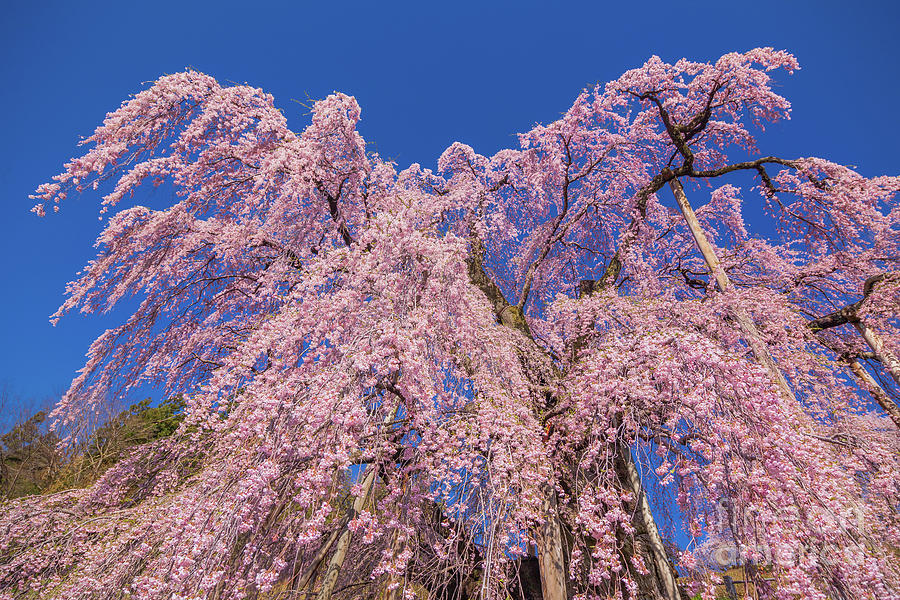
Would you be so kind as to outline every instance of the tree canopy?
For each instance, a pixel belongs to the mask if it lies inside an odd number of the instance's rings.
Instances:
[[[766,47],[704,63],[651,59],[612,82],[583,90],[560,119],[518,135],[518,145],[486,157],[460,142],[445,150],[434,171],[415,164],[403,169],[366,150],[356,100],[339,92],[313,104],[310,124],[298,134],[264,92],[191,71],[163,77],[113,111],[85,142],[87,151],[36,192],[36,214],[111,180],[100,213],[111,213],[95,258],[67,289],[68,297],[57,313],[107,311],[125,298],[138,298],[132,315],[92,343],[86,365],[51,416],[73,437],[107,399],[149,382],[185,396],[185,417],[173,434],[152,442],[118,463],[90,488],[15,500],[0,515],[0,598],[228,598],[357,597],[500,598],[525,596],[520,566],[536,563],[542,598],[678,598],[686,592],[712,597],[715,578],[704,574],[704,549],[712,539],[731,544],[763,598],[891,598],[900,593],[900,419],[897,408],[900,277],[900,177],[868,177],[822,158],[769,156],[756,149],[756,132],[789,116],[790,103],[773,89],[772,74],[799,68],[792,55]],[[163,209],[124,205],[146,183],[173,185],[176,199]],[[668,551],[667,507],[691,543],[683,552]],[[697,575],[690,590],[679,589],[673,564]]]

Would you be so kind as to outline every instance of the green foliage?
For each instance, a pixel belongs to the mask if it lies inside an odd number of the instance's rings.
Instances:
[[[111,458],[113,464],[121,457],[121,453],[129,448],[172,435],[183,419],[184,402],[181,396],[174,396],[158,406],[152,406],[149,398],[132,405],[129,409],[123,411],[95,431],[88,442],[85,453],[94,456],[102,456],[105,460]]]
[[[149,398],[141,401],[122,411],[97,429],[70,457],[65,455],[58,449],[59,437],[45,427],[46,413],[42,411],[14,427],[0,438],[0,499],[42,493],[50,493],[74,487],[86,487],[122,458],[129,449],[172,435],[183,419],[184,402],[182,396],[175,396],[156,406],[152,406]]]
[[[46,419],[46,412],[40,411],[23,422],[15,425],[8,432],[0,437],[0,497],[12,498],[40,492],[47,487],[58,471],[60,464],[60,458],[57,448],[59,440],[54,432],[48,432],[43,425]]]

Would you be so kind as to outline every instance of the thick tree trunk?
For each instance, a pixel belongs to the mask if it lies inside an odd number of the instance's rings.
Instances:
[[[629,475],[626,467],[619,475],[622,485],[632,490],[637,503],[633,521],[636,529],[642,533],[631,556],[637,553],[651,572],[647,575],[640,577],[639,585],[641,597],[656,600],[679,600],[675,572],[665,553],[660,536],[629,453],[627,457],[620,457],[619,465],[630,464],[634,474]],[[559,515],[557,493],[548,485],[544,505],[545,518],[536,535],[537,559],[543,600],[566,600],[569,596],[568,554],[565,547],[562,522]],[[509,303],[495,283],[487,275],[482,264],[483,245],[474,233],[471,238],[472,254],[467,261],[471,283],[481,289],[492,305],[499,321],[502,325],[519,331],[534,342],[533,337],[520,307]],[[613,276],[579,291],[579,297],[615,280]],[[575,353],[584,340],[580,339],[575,342]]]
[[[350,545],[352,534],[349,528],[345,528],[341,533],[337,541],[334,553],[329,562],[316,600],[330,600],[332,594]],[[375,478],[377,469],[374,465],[367,468],[362,485],[362,491],[354,500],[350,520],[363,510],[371,492]]]

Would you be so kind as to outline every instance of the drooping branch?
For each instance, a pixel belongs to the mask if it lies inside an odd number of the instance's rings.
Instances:
[[[635,464],[631,450],[627,443],[618,443],[615,449],[614,464],[621,485],[631,493],[633,505],[631,512],[631,520],[636,532],[646,537],[647,544],[644,549],[647,555],[641,558],[649,561],[652,576],[647,584],[651,587],[654,596],[667,600],[681,600],[682,596],[677,584],[677,575],[665,552],[665,547],[650,506],[645,487]],[[583,280],[579,283],[578,298],[588,297],[606,287],[608,283],[603,281]],[[573,343],[573,360],[577,360],[580,349],[587,341],[589,334],[581,334]],[[548,419],[560,413],[565,407],[561,403],[555,410],[551,410],[552,415],[544,416]]]
[[[898,274],[888,273],[883,273],[867,278],[863,286],[863,297],[858,301],[827,315],[812,320],[807,323],[807,327],[814,332],[817,332],[842,325],[859,321],[858,311],[874,290],[875,285],[887,279],[894,278]]]
[[[883,273],[868,278],[864,283],[863,290],[863,297],[858,301],[827,315],[812,320],[807,323],[807,327],[815,333],[827,329],[851,323],[857,330],[872,350],[875,356],[896,382],[900,385],[900,361],[886,346],[880,335],[859,317],[859,310],[874,290],[875,285],[887,279],[892,279],[899,276],[895,273]]]

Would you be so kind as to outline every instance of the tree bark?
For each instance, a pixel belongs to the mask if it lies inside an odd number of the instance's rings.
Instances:
[[[635,540],[640,554],[649,570],[648,576],[638,575],[638,586],[642,598],[646,596],[656,599],[677,600],[681,598],[677,583],[677,574],[667,555],[629,446],[623,442],[616,448],[615,467],[619,483],[633,495],[633,505],[629,509],[632,515],[632,524],[635,529]],[[608,285],[605,281],[582,280],[579,284],[578,298],[588,296]],[[586,336],[579,336],[573,344],[573,359],[575,358],[586,340]],[[626,552],[625,561],[631,560],[632,553]]]

